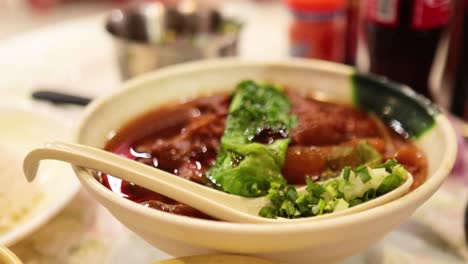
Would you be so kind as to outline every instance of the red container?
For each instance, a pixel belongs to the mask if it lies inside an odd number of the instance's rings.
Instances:
[[[359,10],[360,8],[361,0],[348,0],[347,11],[346,13],[347,17],[346,41],[346,52],[345,61],[347,64],[354,65],[356,62],[357,49],[358,35],[360,19],[360,14]]]
[[[62,4],[77,2],[87,2],[91,3],[96,2],[109,2],[118,4],[128,2],[130,2],[130,0],[28,0],[29,5],[33,8],[41,9],[54,7],[54,6]]]
[[[347,2],[344,0],[286,0],[286,3],[293,15],[293,19],[289,29],[290,48],[290,52],[292,56],[322,59],[338,62],[344,62],[346,43],[346,6]]]

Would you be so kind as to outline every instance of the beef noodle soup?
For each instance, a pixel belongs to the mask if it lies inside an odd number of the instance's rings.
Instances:
[[[292,90],[286,89],[285,94],[291,103],[291,114],[297,116],[297,124],[290,131],[290,142],[286,152],[285,159],[281,172],[288,184],[300,185],[305,183],[307,176],[315,182],[328,177],[330,171],[340,170],[346,166],[359,166],[359,157],[351,154],[350,149],[365,141],[381,154],[383,160],[394,159],[404,166],[414,177],[413,190],[425,182],[427,171],[427,162],[423,152],[409,140],[396,133],[374,116],[347,105],[321,101],[303,96]],[[220,146],[220,140],[223,135],[232,94],[216,94],[211,96],[201,97],[187,102],[169,104],[142,115],[121,128],[105,147],[107,150],[156,168],[197,183],[214,187],[212,182],[205,175],[207,169],[214,165]],[[202,218],[210,218],[202,213],[188,206],[133,184],[105,174],[100,174],[99,179],[103,185],[123,197],[149,207],[171,213]],[[281,132],[265,129],[257,133],[254,141],[267,144],[276,139],[286,137]]]

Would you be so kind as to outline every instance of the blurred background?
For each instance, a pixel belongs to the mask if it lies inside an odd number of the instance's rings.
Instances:
[[[158,68],[187,61],[234,56],[255,60],[271,60],[292,57],[319,59],[348,64],[364,72],[370,72],[405,84],[435,102],[450,114],[458,133],[459,157],[451,179],[426,206],[421,208],[410,223],[389,235],[379,245],[346,263],[465,263],[468,258],[463,230],[463,222],[467,197],[468,149],[466,143],[468,134],[468,0],[139,0],[0,0],[0,95],[3,101],[15,101],[33,96],[37,99],[52,101],[71,101],[86,104],[89,100],[112,93],[127,79]],[[12,248],[27,263],[131,263],[147,263],[164,255],[127,231],[106,211],[84,193],[80,193],[64,211],[43,228]],[[67,117],[80,114],[83,108],[65,107],[57,110]],[[421,231],[413,223],[423,223],[430,229]],[[81,97],[73,98],[53,93],[63,93]]]
[[[391,0],[230,0],[179,0],[144,1],[118,0],[0,0],[0,40],[11,38],[18,34],[66,21],[85,17],[102,16],[102,30],[107,17],[107,34],[117,40],[119,70],[124,79],[151,69],[183,61],[213,57],[237,55],[250,58],[271,59],[290,56],[323,59],[352,65],[363,71],[369,71],[409,85],[415,90],[441,105],[460,119],[468,120],[467,41],[468,27],[467,0],[409,0],[405,1]],[[231,30],[231,40],[215,40],[221,42],[207,50],[207,43],[211,43],[210,35],[221,34],[223,30]],[[175,40],[195,37],[201,50],[192,50],[188,47],[178,47]],[[147,47],[159,45],[161,49],[151,53],[135,47],[134,43],[146,43]],[[157,3],[172,7],[172,11],[182,12],[178,16],[168,12],[164,16]],[[173,54],[164,58],[161,54],[172,53],[175,47],[180,54]],[[125,13],[109,13],[115,8],[122,8]],[[216,12],[215,17],[209,17],[208,12]],[[144,56],[146,60],[135,58],[131,56]],[[174,38],[172,44],[168,42],[168,38]],[[158,62],[150,61],[157,57]],[[114,24],[108,25],[113,18]],[[232,19],[229,23],[223,19]]]

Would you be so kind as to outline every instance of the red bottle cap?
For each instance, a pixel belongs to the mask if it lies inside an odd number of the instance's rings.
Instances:
[[[332,12],[345,9],[347,4],[347,0],[285,0],[286,5],[293,11],[304,12],[308,12],[312,11],[319,12]]]

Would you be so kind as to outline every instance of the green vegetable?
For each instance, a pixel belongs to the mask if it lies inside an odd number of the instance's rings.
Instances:
[[[440,109],[425,98],[414,93],[405,88],[400,84],[391,82],[383,78],[366,74],[355,73],[351,75],[353,99],[355,105],[364,111],[374,113],[383,121],[399,131],[404,133],[411,138],[415,139],[419,138],[427,132],[434,128],[436,123],[436,117],[440,114]]]
[[[377,165],[381,163],[382,157],[380,153],[366,141],[362,140],[355,147],[347,146],[337,146],[333,148],[331,153],[327,160],[327,165],[326,170],[322,173],[321,178],[324,179],[335,177],[340,171],[348,166],[352,167],[356,167],[364,165],[372,167]]]
[[[351,167],[347,166],[343,168],[343,178],[348,181],[349,179],[350,174],[351,170]]]
[[[362,179],[360,180],[364,183],[367,183],[370,179],[371,181],[371,176],[369,174],[368,168],[365,166],[360,165],[356,170],[357,175]]]
[[[294,187],[286,185],[274,185],[269,191],[267,197],[271,200],[271,205],[264,207],[258,214],[263,217],[274,218],[278,217],[291,218],[314,216],[343,210],[357,205],[385,194],[395,189],[405,182],[408,176],[408,172],[403,167],[394,160],[390,160],[383,164],[378,165],[372,169],[368,166],[361,166],[353,170],[346,166],[338,177],[324,183],[315,183],[309,178],[306,179],[307,183],[306,192],[302,193],[298,193]]]
[[[289,114],[291,105],[288,99],[279,88],[269,84],[258,84],[251,81],[243,81],[236,87],[230,107],[225,130],[221,142],[221,147],[216,159],[215,165],[208,170],[207,177],[220,189],[229,193],[249,197],[265,196],[271,187],[285,185],[285,180],[281,174],[281,169],[284,163],[287,147],[290,142],[289,131],[296,122],[296,118]],[[267,137],[270,142],[262,142],[258,139],[265,132],[271,136]],[[287,202],[280,209],[286,214],[292,209]],[[265,214],[269,214],[266,209]]]
[[[391,175],[385,178],[378,188],[377,187],[376,193],[377,195],[381,195],[386,193],[394,189],[395,187],[393,186],[398,186],[402,184],[405,180],[407,177],[407,172],[402,165],[397,165],[393,167]]]

